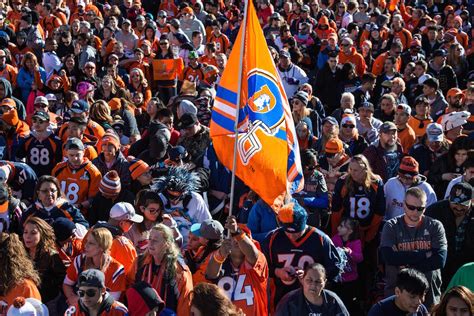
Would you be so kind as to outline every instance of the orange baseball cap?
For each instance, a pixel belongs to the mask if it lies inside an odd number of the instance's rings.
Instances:
[[[333,138],[329,140],[328,140],[325,146],[325,152],[327,153],[334,154],[338,153],[343,152],[344,148],[342,141],[338,138]]]

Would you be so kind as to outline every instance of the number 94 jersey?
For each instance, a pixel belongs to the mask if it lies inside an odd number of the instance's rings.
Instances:
[[[60,138],[52,134],[43,141],[38,140],[32,133],[22,141],[16,153],[16,158],[23,159],[21,158],[26,158],[26,163],[34,170],[38,177],[45,175],[50,175],[52,170],[57,163],[61,162],[62,156],[61,149],[62,147]]]
[[[229,258],[224,262],[221,268],[221,275],[217,280],[213,280],[227,295],[234,305],[242,309],[245,315],[250,316],[264,316],[268,315],[267,292],[268,268],[267,262],[263,253],[259,251],[258,259],[253,267],[246,261],[242,262],[239,268],[235,269]]]

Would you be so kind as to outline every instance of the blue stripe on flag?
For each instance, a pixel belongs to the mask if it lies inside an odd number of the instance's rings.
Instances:
[[[275,138],[276,137],[286,142],[287,142],[287,136],[285,131],[280,129],[278,129],[277,133],[275,134]]]
[[[234,92],[222,86],[218,86],[217,93],[217,97],[235,106],[237,102],[237,93]]]
[[[212,121],[213,121],[218,125],[223,128],[229,131],[229,132],[231,135],[234,131],[234,121],[215,111],[213,111],[212,114]]]

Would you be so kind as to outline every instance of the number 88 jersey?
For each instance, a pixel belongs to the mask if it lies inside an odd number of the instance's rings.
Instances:
[[[61,148],[61,141],[57,136],[51,135],[43,141],[38,140],[33,134],[29,134],[20,145],[15,158],[26,158],[26,163],[31,166],[39,178],[43,175],[51,175],[51,171],[57,163],[61,162],[62,157]]]

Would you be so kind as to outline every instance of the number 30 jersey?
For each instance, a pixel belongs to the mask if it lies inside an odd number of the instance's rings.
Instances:
[[[26,163],[32,167],[38,177],[45,175],[51,175],[51,171],[57,163],[61,162],[62,157],[61,148],[61,140],[56,136],[52,134],[48,136],[45,140],[41,141],[36,138],[33,133],[32,133],[22,141],[16,153],[16,158],[26,158]]]
[[[340,265],[341,259],[336,248],[330,238],[324,233],[314,227],[307,226],[306,230],[301,237],[294,241],[288,237],[283,228],[276,229],[267,235],[263,243],[262,248],[267,258],[270,273],[270,277],[274,278],[274,282],[275,288],[272,297],[274,306],[276,306],[281,298],[287,293],[301,286],[296,277],[290,281],[284,281],[275,276],[275,269],[280,268],[292,267],[303,270],[309,265],[316,263],[320,263],[325,267],[328,280],[333,280],[341,273],[341,269]]]

